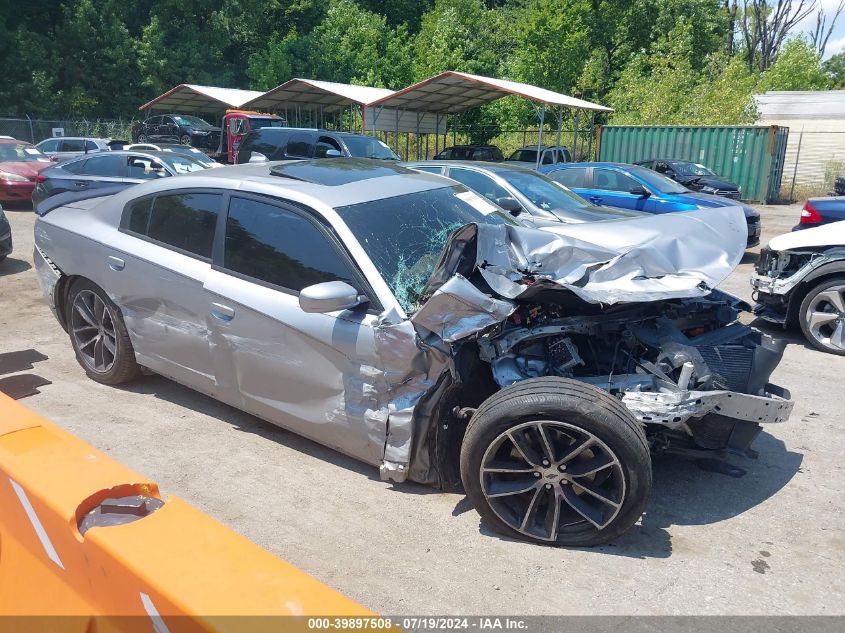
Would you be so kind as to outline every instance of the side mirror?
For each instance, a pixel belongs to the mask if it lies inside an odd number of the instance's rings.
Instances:
[[[263,163],[268,162],[268,158],[264,154],[257,152],[251,152],[250,157],[248,163]]]
[[[49,160],[53,162],[57,162],[59,161],[59,157],[57,155],[53,155],[49,157]]]
[[[344,281],[333,281],[315,284],[302,289],[299,296],[299,304],[302,310],[307,313],[326,313],[349,309],[353,308],[365,302],[366,298],[360,295],[356,289]]]
[[[645,187],[641,186],[636,186],[631,188],[629,192],[630,194],[645,198],[649,197],[651,194]]]
[[[325,157],[328,158],[338,157],[342,157],[342,152],[336,149],[328,149],[325,153]]]
[[[522,213],[523,209],[519,202],[515,199],[511,197],[501,197],[496,199],[496,204],[504,210],[508,212],[513,215],[517,215]]]

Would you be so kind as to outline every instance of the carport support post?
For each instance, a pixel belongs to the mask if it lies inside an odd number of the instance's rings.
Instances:
[[[543,131],[545,112],[545,103],[539,108],[539,129],[538,140],[537,153],[536,164],[535,169],[539,169],[541,158],[541,149],[542,145]]]
[[[576,161],[578,141],[579,126],[580,118],[580,109],[576,109],[574,119],[574,127],[573,144],[572,155],[573,161]]]
[[[557,131],[556,146],[560,147],[561,140],[562,128],[563,113],[562,109],[558,108],[557,113]]]

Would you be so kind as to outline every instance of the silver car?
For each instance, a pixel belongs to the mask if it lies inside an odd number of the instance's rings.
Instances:
[[[504,534],[537,542],[581,546],[605,542],[628,530],[644,510],[652,482],[650,451],[723,459],[728,452],[752,457],[749,446],[763,426],[784,421],[793,407],[787,392],[767,383],[784,345],[737,321],[744,304],[714,289],[742,257],[746,233],[740,209],[725,209],[568,225],[554,232],[522,227],[486,199],[449,180],[380,161],[340,159],[240,165],[148,182],[103,199],[80,193],[76,200],[41,205],[35,228],[35,260],[42,289],[87,375],[100,383],[119,384],[150,370],[378,467],[385,480],[411,480],[444,488],[461,486],[485,522]]]
[[[52,159],[58,161],[62,161],[91,153],[120,149],[124,141],[115,141],[109,138],[79,137],[56,137],[46,139],[35,145],[37,149]]]

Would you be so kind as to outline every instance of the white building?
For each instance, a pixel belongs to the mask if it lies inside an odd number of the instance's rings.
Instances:
[[[832,190],[834,177],[845,174],[845,90],[825,91],[774,91],[754,96],[759,117],[758,124],[784,126],[790,129],[782,181],[783,185],[782,192],[788,195],[794,183],[796,197],[823,194]]]

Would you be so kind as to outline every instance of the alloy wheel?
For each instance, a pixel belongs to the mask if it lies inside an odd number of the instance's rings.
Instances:
[[[73,303],[70,324],[75,346],[82,360],[90,370],[100,373],[107,373],[114,365],[117,347],[115,327],[111,311],[102,298],[90,290],[82,290],[75,297]]]
[[[810,302],[805,313],[807,328],[812,336],[824,347],[837,350],[845,350],[845,284],[829,287],[818,293]]]
[[[562,533],[582,530],[590,525],[600,530],[610,524],[617,516],[625,499],[626,488],[622,467],[616,454],[598,437],[579,427],[561,421],[542,420],[519,424],[503,432],[489,445],[482,460],[481,471],[482,490],[489,505],[500,519],[513,529],[532,538],[554,542]]]

